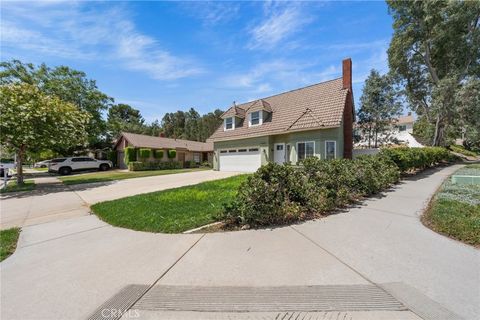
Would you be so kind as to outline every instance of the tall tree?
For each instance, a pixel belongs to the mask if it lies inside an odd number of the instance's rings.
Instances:
[[[461,88],[466,78],[471,77],[479,78],[480,72],[480,1],[448,1],[444,0],[406,1],[387,0],[389,11],[394,19],[393,27],[394,33],[388,52],[389,63],[391,71],[396,74],[405,87],[406,96],[411,107],[420,117],[424,117],[434,130],[427,130],[433,132],[431,139],[433,145],[439,145],[445,143],[447,130],[451,129],[457,115],[454,110],[456,92]]]
[[[17,159],[17,184],[23,184],[23,171],[22,166],[26,152],[38,152],[45,149],[52,149],[58,147],[68,148],[81,145],[87,141],[86,128],[90,117],[89,113],[80,110],[73,104],[62,100],[56,96],[49,96],[34,85],[25,83],[16,83],[12,84],[1,84],[0,89],[0,144],[16,151]]]
[[[379,138],[385,133],[396,117],[400,114],[401,106],[397,98],[398,95],[394,87],[391,77],[387,75],[380,75],[377,70],[372,69],[368,77],[365,82],[362,95],[360,98],[360,108],[358,112],[358,121],[365,134],[367,135],[369,147],[371,146],[371,141],[374,140],[374,147],[377,148]]]
[[[116,138],[123,131],[135,133],[145,133],[147,130],[147,126],[145,125],[145,121],[141,114],[139,110],[135,109],[127,104],[117,104],[110,107],[108,111],[107,118],[107,125],[108,133],[110,140]]]
[[[185,121],[184,138],[188,140],[199,141],[200,141],[200,119],[201,119],[200,115],[194,108],[190,108],[190,110],[189,111],[185,113]]]
[[[44,63],[38,66],[28,63],[24,63],[18,60],[12,60],[12,61],[0,63],[0,84],[15,83],[19,82],[34,85],[40,89],[45,94],[50,96],[54,95],[58,97],[63,101],[71,103],[81,110],[88,112],[90,115],[90,119],[87,125],[88,139],[88,143],[91,148],[102,147],[107,143],[105,135],[106,128],[106,124],[101,114],[113,103],[113,99],[100,91],[97,86],[95,81],[87,78],[84,72],[78,71],[65,66],[61,66],[53,68],[47,67]],[[73,150],[55,150],[64,153],[68,153]]]

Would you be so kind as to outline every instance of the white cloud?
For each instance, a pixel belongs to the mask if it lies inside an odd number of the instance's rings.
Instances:
[[[206,2],[202,1],[198,2],[192,2],[187,2],[181,3],[182,7],[186,9],[185,11],[190,15],[195,18],[201,19],[204,26],[214,26],[223,23],[228,22],[236,17],[241,7],[237,3],[231,2]]]
[[[100,7],[89,9],[77,4],[43,2],[40,14],[38,10],[39,3],[31,7],[29,3],[18,3],[14,6],[10,3],[6,6],[2,5],[3,15],[1,23],[2,47],[8,47],[10,51],[27,50],[31,53],[39,53],[61,58],[74,59],[93,59],[109,64],[113,63],[122,68],[145,73],[152,78],[160,80],[172,80],[191,76],[203,72],[202,68],[198,67],[192,58],[177,56],[162,47],[158,40],[139,31],[132,20],[120,6],[108,6],[108,9]]]
[[[302,11],[300,6],[296,5],[288,5],[276,6],[268,2],[265,6],[265,13],[262,21],[257,22],[260,23],[253,27],[249,32],[251,36],[251,40],[248,46],[249,49],[271,49],[280,44],[285,45],[285,41],[291,36],[301,30],[303,26],[304,26],[312,21],[312,19]]]

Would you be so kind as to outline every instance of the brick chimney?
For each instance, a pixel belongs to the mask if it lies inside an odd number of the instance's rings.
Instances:
[[[159,135],[159,137],[165,137],[165,133],[164,132],[160,132]]]
[[[344,158],[348,159],[352,159],[353,153],[353,124],[354,120],[353,103],[352,78],[352,62],[350,58],[342,60],[343,82],[343,89],[347,89],[349,90],[347,95],[344,109],[343,120],[344,152]]]
[[[352,88],[352,63],[351,58],[347,58],[342,61],[342,66],[343,74],[342,72],[343,80],[343,89],[350,89],[351,92]]]

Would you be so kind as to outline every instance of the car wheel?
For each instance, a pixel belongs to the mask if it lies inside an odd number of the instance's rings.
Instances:
[[[69,175],[72,171],[73,170],[69,167],[63,167],[59,169],[59,173],[62,175]]]
[[[41,165],[40,168],[46,168],[48,166],[44,165]]]
[[[107,164],[101,164],[99,168],[101,172],[102,171],[106,171],[109,170],[110,166]]]

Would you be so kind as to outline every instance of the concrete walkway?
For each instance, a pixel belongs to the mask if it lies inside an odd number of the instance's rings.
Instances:
[[[315,319],[460,319],[475,320],[480,313],[480,251],[435,233],[423,226],[419,220],[419,215],[432,195],[446,177],[456,170],[458,165],[438,170],[433,170],[402,183],[381,197],[369,199],[362,206],[318,220],[283,228],[207,234],[173,235],[144,233],[109,226],[92,215],[23,227],[18,249],[12,256],[0,264],[1,276],[1,319],[86,319],[106,302],[113,303],[126,300],[120,293],[128,287],[142,288],[142,298],[133,305],[123,319],[274,319],[278,318]],[[292,292],[293,288],[300,292],[302,288],[327,288],[336,292],[351,292],[355,288],[368,287],[385,292],[385,302],[392,297],[404,306],[377,310],[318,310],[310,312],[285,311],[280,304],[268,311],[277,293]],[[246,297],[238,293],[239,287],[264,292],[276,287],[271,296],[260,296],[252,301],[241,298],[244,303],[254,303],[265,310],[250,313],[220,312],[196,312],[181,309],[182,302],[173,301],[166,307],[158,297],[189,287],[198,290],[213,290],[220,293],[223,309],[228,310],[227,302],[237,306],[236,297]],[[289,301],[294,305],[303,301],[297,295]],[[195,302],[206,309],[204,300],[198,297]],[[352,300],[339,306],[345,308],[356,301]]]
[[[83,184],[68,186],[61,183],[56,177],[48,176],[36,178],[37,190],[29,192],[8,193],[0,196],[1,213],[0,218],[0,229],[33,225],[68,218],[83,216],[90,214],[89,206],[96,203],[138,194],[151,192],[200,183],[201,182],[225,178],[237,173],[221,172],[208,170],[166,175],[137,178],[106,182]]]

